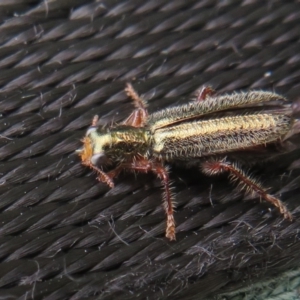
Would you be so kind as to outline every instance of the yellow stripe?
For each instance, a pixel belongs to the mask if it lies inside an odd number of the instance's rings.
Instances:
[[[275,117],[267,114],[260,114],[258,115],[238,116],[230,117],[201,121],[186,123],[157,130],[154,134],[154,136],[159,136],[159,139],[172,138],[184,138],[194,136],[205,135],[209,135],[217,132],[221,132],[225,131],[229,133],[230,132],[240,130],[249,130],[266,129],[275,127],[276,125]]]

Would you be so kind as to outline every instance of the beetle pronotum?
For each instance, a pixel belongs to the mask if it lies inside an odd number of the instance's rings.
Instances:
[[[226,157],[238,152],[257,150],[284,139],[291,129],[293,122],[291,112],[287,109],[266,109],[262,106],[285,101],[283,97],[275,93],[260,91],[252,91],[215,96],[213,90],[207,87],[202,89],[199,93],[196,100],[183,105],[165,109],[149,115],[147,110],[145,101],[139,97],[131,84],[127,84],[125,91],[134,101],[135,109],[125,121],[102,130],[97,128],[98,115],[94,117],[91,127],[87,131],[83,140],[83,148],[78,150],[83,164],[95,170],[98,175],[98,180],[107,184],[112,188],[114,186],[113,179],[123,170],[135,171],[144,173],[153,172],[161,179],[164,189],[163,203],[167,218],[166,237],[171,240],[176,240],[175,223],[173,213],[173,196],[170,190],[168,170],[166,164],[178,161],[198,160],[203,172],[209,175],[213,175],[228,172],[231,178],[239,182],[243,187],[276,206],[284,218],[292,220],[292,216],[284,204],[277,198],[267,193],[258,181],[248,175],[235,163],[230,162]]]

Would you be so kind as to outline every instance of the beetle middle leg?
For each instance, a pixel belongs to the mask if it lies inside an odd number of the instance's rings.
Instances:
[[[291,220],[293,219],[292,215],[287,208],[283,202],[279,199],[267,193],[265,189],[261,185],[259,182],[252,177],[248,175],[240,168],[236,165],[229,162],[224,159],[222,160],[213,160],[202,163],[202,169],[205,174],[210,175],[215,175],[220,174],[225,172],[229,172],[231,179],[235,181],[239,181],[242,187],[251,192],[255,193],[279,209],[280,213],[287,219]]]
[[[123,163],[114,170],[110,172],[115,172],[119,173],[121,169],[124,170],[129,170],[144,173],[152,172],[156,174],[161,180],[163,184],[165,190],[163,200],[163,204],[167,217],[166,237],[170,240],[176,240],[175,228],[174,211],[173,204],[174,206],[173,200],[173,196],[170,189],[170,183],[168,171],[161,162],[157,161],[151,161],[143,157],[136,157],[131,163]],[[113,174],[107,173],[111,176]]]
[[[197,93],[195,101],[198,102],[204,101],[208,96],[212,96],[216,91],[210,86],[203,86],[202,88],[197,91]]]
[[[125,91],[128,97],[132,98],[133,102],[134,100],[135,109],[129,116],[126,120],[121,123],[125,125],[136,127],[143,127],[145,124],[147,120],[148,116],[147,105],[145,101],[140,97],[134,89],[132,85],[128,83],[126,86]]]

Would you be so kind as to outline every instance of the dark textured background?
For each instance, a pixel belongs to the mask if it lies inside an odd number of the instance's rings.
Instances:
[[[292,138],[290,151],[254,170],[266,186],[271,186],[270,192],[281,197],[296,217],[295,223],[284,221],[274,208],[257,200],[241,201],[244,197],[224,178],[206,178],[197,169],[189,170],[174,167],[172,172],[178,209],[175,215],[178,233],[176,242],[170,242],[164,238],[165,218],[161,203],[160,182],[150,175],[135,176],[128,174],[120,176],[113,190],[97,182],[94,174],[82,166],[74,150],[80,147],[80,141],[95,114],[101,115],[100,125],[121,120],[131,112],[132,105],[123,91],[126,82],[131,82],[141,95],[148,100],[150,112],[167,106],[186,102],[196,89],[210,83],[219,93],[243,89],[263,89],[281,93],[293,102],[296,113],[300,99],[300,1],[265,1],[253,0],[212,1],[174,0],[127,1],[117,0],[96,1],[82,0],[39,1],[29,0],[0,0],[0,134],[0,227],[0,299],[206,299],[260,282],[300,266],[299,222],[300,152],[300,140],[297,135]]]

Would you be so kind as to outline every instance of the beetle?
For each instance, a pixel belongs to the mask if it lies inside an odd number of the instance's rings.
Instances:
[[[212,88],[206,86],[200,90],[195,100],[182,105],[164,109],[148,115],[147,104],[137,93],[130,83],[126,85],[125,92],[133,100],[135,108],[128,118],[122,122],[103,129],[97,129],[98,116],[95,116],[82,141],[84,146],[77,151],[81,158],[82,164],[96,171],[99,181],[105,183],[112,188],[114,184],[113,179],[124,170],[143,173],[154,172],[160,179],[164,187],[163,202],[167,218],[166,227],[166,237],[170,240],[176,240],[174,213],[174,196],[171,192],[168,165],[177,162],[188,162],[194,160],[199,163],[203,172],[208,175],[215,175],[228,172],[232,180],[238,181],[242,188],[257,194],[261,198],[276,206],[285,219],[292,220],[292,215],[281,200],[269,194],[261,184],[253,176],[249,175],[235,162],[231,162],[228,158],[236,153],[251,151],[255,149],[264,149],[285,139],[292,127],[294,122],[290,108],[285,109],[283,104],[286,100],[284,97],[272,92],[262,91],[249,91],[216,96]],[[272,103],[276,103],[278,109],[267,109]]]

